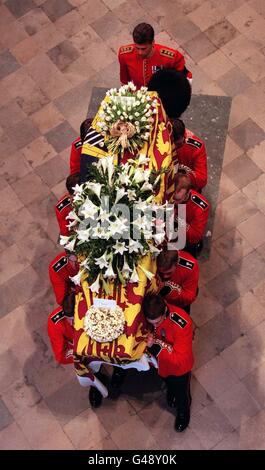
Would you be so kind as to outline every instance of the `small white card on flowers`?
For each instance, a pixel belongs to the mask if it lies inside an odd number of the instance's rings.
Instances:
[[[95,298],[93,304],[96,308],[102,308],[115,309],[117,305],[116,301],[115,300],[105,299]]]
[[[133,106],[136,100],[136,98],[135,97],[121,96],[117,96],[119,97],[115,97],[111,98],[117,103],[122,105],[123,106]]]

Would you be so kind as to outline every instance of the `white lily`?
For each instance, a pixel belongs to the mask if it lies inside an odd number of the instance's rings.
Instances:
[[[100,227],[102,226],[98,224],[95,228],[92,229],[92,238],[95,239],[99,238],[100,239],[108,239],[108,234],[106,232],[105,227]]]
[[[83,184],[79,185],[77,183],[73,188],[74,193],[76,194],[80,194],[84,191],[83,190],[84,185]]]
[[[80,209],[80,213],[86,218],[90,218],[94,219],[95,214],[97,214],[99,209],[95,204],[93,204],[91,200],[87,199],[86,200]]]
[[[150,158],[148,157],[144,154],[140,154],[138,158],[138,164],[140,165],[145,164],[150,162]]]
[[[69,242],[71,237],[70,236],[66,236],[60,235],[60,245],[64,246],[65,245]]]
[[[79,271],[75,276],[71,277],[69,277],[71,280],[75,285],[79,285],[80,287],[81,279],[82,277],[85,272],[85,270],[79,270]]]
[[[140,183],[145,181],[145,176],[144,171],[140,168],[136,168],[133,178],[133,179],[136,183]]]
[[[152,279],[154,276],[154,274],[146,269],[141,265],[139,263],[138,267],[142,270],[146,277],[150,280],[152,280]]]
[[[153,187],[149,182],[145,181],[141,188],[141,191],[148,191],[153,189]]]
[[[74,247],[76,242],[76,238],[74,238],[66,244],[65,243],[64,248],[70,251],[74,251]]]
[[[112,264],[110,263],[107,270],[105,271],[104,276],[106,278],[116,278],[116,275],[113,270]]]
[[[163,232],[161,233],[157,233],[152,236],[153,240],[159,245],[160,244],[164,241],[165,237],[165,233]]]
[[[89,258],[87,257],[85,260],[81,261],[80,266],[81,267],[87,268],[88,269],[89,268],[88,263]]]
[[[141,252],[142,248],[142,245],[136,240],[130,239],[129,242],[129,253],[133,253],[134,252],[136,253]]]
[[[135,266],[134,269],[132,273],[129,281],[130,283],[134,283],[139,282],[139,277]]]
[[[100,288],[100,274],[99,274],[94,282],[95,283],[92,283],[89,287],[90,291],[96,293],[98,293]]]
[[[97,266],[98,265],[100,269],[107,268],[109,264],[108,260],[107,259],[107,251],[105,251],[105,252],[101,257],[97,258],[95,258],[95,262]]]
[[[132,270],[129,266],[125,258],[124,257],[124,262],[122,270],[122,274],[124,278],[124,279],[128,279],[129,278],[129,274],[133,271]]]
[[[128,189],[127,192],[128,197],[129,201],[132,201],[136,199],[136,194],[135,190],[132,190]]]
[[[107,163],[108,179],[109,184],[111,187],[112,183],[112,178],[114,171],[114,164],[113,157],[109,157],[111,156],[107,157],[106,156]]]
[[[126,192],[124,188],[121,188],[117,190],[116,196],[114,204],[118,204],[116,203],[124,197],[125,194],[126,196]]]
[[[149,248],[151,253],[155,255],[158,255],[162,250],[163,249],[158,249],[157,247],[152,244],[150,244],[148,243]]]
[[[112,221],[109,223],[108,232],[109,237],[112,237],[116,234],[121,234],[126,231],[128,230],[128,223],[127,219],[123,218],[117,218],[116,220]]]
[[[152,231],[148,229],[144,229],[143,231],[143,235],[146,240],[148,240],[152,238]]]
[[[99,200],[100,198],[100,197],[102,185],[103,184],[90,182],[88,183],[86,183],[86,187],[92,191],[98,198]]]
[[[138,218],[131,223],[136,226],[140,229],[147,230],[150,226],[150,222],[151,224],[150,218],[147,218],[145,215],[143,216],[136,217]]]
[[[116,243],[113,247],[114,251],[115,254],[119,254],[118,253],[122,255],[124,254],[124,252],[128,251],[126,245],[125,247],[125,242],[116,241]]]
[[[77,222],[81,222],[80,218],[78,216],[74,211],[70,211],[68,215],[67,214],[66,219],[73,220]]]
[[[125,185],[129,185],[130,181],[130,179],[129,175],[125,173],[121,173],[119,176],[119,181],[122,185],[127,186]]]
[[[79,223],[75,220],[72,220],[74,221],[68,222],[70,223],[65,226],[70,229],[78,224]]]
[[[78,239],[79,240],[83,242],[85,242],[89,240],[90,238],[91,233],[91,229],[89,227],[88,229],[82,230],[78,230],[76,231],[76,235]]]
[[[98,217],[98,220],[99,218],[102,222],[105,221],[109,221],[109,216],[111,215],[101,208],[100,206],[100,213]]]

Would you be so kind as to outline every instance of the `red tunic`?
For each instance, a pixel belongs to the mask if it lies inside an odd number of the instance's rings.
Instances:
[[[70,161],[70,174],[80,173],[80,162],[82,146],[82,142],[79,136],[75,141],[73,141],[71,146]]]
[[[158,361],[158,372],[160,376],[165,377],[172,375],[179,376],[185,374],[191,370],[194,362],[192,350],[192,340],[193,334],[192,325],[192,321],[189,315],[179,307],[168,305],[169,313],[165,320],[154,330],[155,343],[161,348],[156,356]]]
[[[190,131],[186,129],[185,141],[182,147],[176,149],[176,157],[178,161],[178,171],[187,173],[190,179],[193,186],[196,190],[202,189],[207,183],[207,161],[206,148],[204,142],[195,135]]]
[[[53,351],[57,362],[62,364],[66,364],[73,363],[73,343],[74,329],[73,325],[69,321],[69,317],[65,316],[64,312],[62,307],[58,307],[49,315],[48,320],[47,329],[48,327],[48,333]]]
[[[164,297],[166,301],[173,305],[184,307],[191,304],[196,299],[198,287],[199,273],[199,268],[198,261],[190,254],[184,251],[178,251],[179,256],[176,268],[170,280],[165,281],[165,282],[160,279],[159,274],[157,274],[158,284],[160,291],[159,293]]]
[[[66,218],[72,209],[71,201],[71,197],[69,193],[67,193],[59,200],[55,206],[55,211],[60,230],[60,235],[69,236],[70,234],[70,230],[67,226],[70,222],[70,220]]]
[[[63,301],[66,294],[76,290],[73,283],[69,278],[75,276],[78,272],[79,268],[72,266],[67,257],[65,251],[56,256],[49,266],[49,275],[50,279],[55,295],[57,303],[61,305]]]
[[[196,244],[203,238],[208,220],[210,205],[206,198],[202,194],[198,193],[194,190],[190,190],[188,201],[186,203],[186,231],[187,243],[192,244]],[[178,226],[182,223],[182,219],[178,219],[178,206],[179,205],[175,204],[175,221]]]
[[[118,57],[120,64],[120,80],[122,84],[125,84],[132,80],[138,89],[142,86],[147,86],[149,81],[154,73],[160,69],[165,68],[172,68],[178,71],[183,71],[185,74],[185,60],[183,55],[177,50],[158,44],[154,44],[154,52],[152,56],[148,58],[142,58],[138,53],[134,44],[123,46],[121,46],[118,53]],[[191,72],[187,71],[187,78],[192,78]]]

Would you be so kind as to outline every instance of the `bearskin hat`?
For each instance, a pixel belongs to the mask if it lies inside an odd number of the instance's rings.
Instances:
[[[169,118],[178,118],[186,110],[190,103],[191,97],[191,87],[188,80],[184,74],[173,69],[166,69],[166,68],[158,71],[153,75],[148,85],[148,90],[157,92],[162,102],[164,108]]]

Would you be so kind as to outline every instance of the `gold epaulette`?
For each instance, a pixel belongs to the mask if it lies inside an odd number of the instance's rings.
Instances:
[[[172,51],[168,49],[164,48],[160,50],[160,55],[165,56],[170,58],[174,58],[175,56],[175,52]]]
[[[133,51],[133,46],[131,45],[127,46],[121,46],[119,52],[121,54],[129,53]]]

